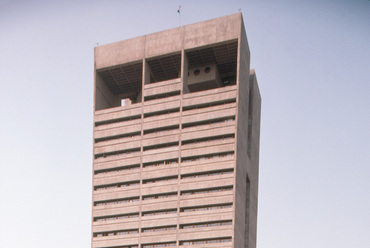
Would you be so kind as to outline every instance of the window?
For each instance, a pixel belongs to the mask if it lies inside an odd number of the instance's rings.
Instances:
[[[231,237],[227,237],[223,238],[210,239],[198,240],[194,240],[184,241],[180,241],[180,245],[193,245],[204,244],[221,243],[226,242],[230,242],[232,241]]]
[[[138,229],[130,229],[128,230],[121,230],[105,232],[93,233],[93,236],[96,237],[110,236],[123,235],[134,234],[138,233]]]
[[[152,162],[144,163],[143,166],[144,168],[151,167],[160,166],[170,164],[176,164],[178,163],[178,159],[171,159],[167,160],[164,160]]]
[[[117,188],[122,188],[130,186],[136,186],[140,184],[140,181],[136,180],[138,181],[123,182],[112,184],[107,185],[103,185],[95,186],[94,189],[98,191],[103,190]]]
[[[152,248],[167,247],[172,247],[176,246],[176,242],[167,242],[165,243],[158,243],[148,244],[144,244],[143,243],[142,248]]]
[[[145,113],[144,115],[145,119],[147,117],[157,116],[164,115],[166,114],[179,112],[181,110],[178,108],[173,108],[175,109],[164,110],[155,112]]]
[[[180,225],[180,229],[185,229],[198,228],[207,227],[222,226],[231,225],[232,223],[232,221],[231,220],[227,220],[225,221],[216,221],[210,222],[198,223],[188,224]]]
[[[176,225],[173,225],[169,226],[164,226],[156,227],[146,228],[142,228],[141,232],[145,233],[148,232],[156,232],[165,231],[176,230]]]
[[[177,196],[177,192],[171,192],[171,193],[155,194],[142,196],[143,201],[144,200],[159,199],[161,199],[168,198]]]
[[[142,216],[154,216],[158,215],[171,214],[177,213],[177,209],[166,209],[166,210],[150,211],[142,212]]]
[[[235,103],[236,101],[236,99],[234,97],[233,99],[229,99],[220,101],[206,103],[198,104],[194,105],[186,106],[183,107],[183,111],[186,111],[195,109],[199,109],[211,107],[216,106],[225,105],[231,103]]]
[[[217,187],[205,189],[191,190],[181,191],[180,195],[191,195],[200,194],[211,193],[218,192],[229,191],[233,190],[233,186],[225,186],[223,187]]]
[[[159,127],[161,128],[150,129],[144,130],[144,135],[150,134],[154,134],[154,133],[156,134],[163,133],[163,134],[170,131],[179,129],[179,125],[172,125],[174,126]]]
[[[235,116],[229,116],[229,117],[214,119],[203,121],[187,123],[182,124],[182,127],[183,129],[193,127],[199,127],[205,125],[210,125],[212,128],[212,125],[222,123],[232,122],[235,121]]]
[[[97,154],[95,155],[95,159],[110,157],[112,157],[116,156],[129,154],[133,153],[140,152],[140,148],[133,148],[131,149],[127,149],[119,151],[115,151],[111,152]]]
[[[198,178],[211,176],[218,175],[232,174],[233,173],[233,169],[226,169],[226,170],[208,171],[207,172],[195,173],[191,174],[181,175],[181,179]]]
[[[160,182],[173,181],[178,179],[178,178],[177,174],[176,176],[174,176],[159,178],[149,179],[143,180],[143,184],[147,184]]]
[[[213,141],[217,141],[230,140],[234,138],[236,136],[233,134],[229,134],[227,135],[215,136],[203,138],[188,140],[182,141],[182,145],[193,144],[205,143]]]
[[[171,147],[178,146],[179,144],[179,142],[173,142],[169,143],[165,143],[149,146],[147,146],[143,147],[144,152],[145,151],[158,149]]]
[[[232,152],[228,152],[213,154],[203,155],[191,157],[185,157],[181,158],[181,161],[184,162],[203,161],[201,160],[215,159],[225,157],[230,157],[234,155],[234,151],[230,151]]]
[[[98,206],[111,205],[117,204],[128,203],[139,201],[139,197],[135,197],[133,198],[127,198],[111,200],[102,201],[98,201],[94,202],[94,206]]]
[[[190,207],[182,208],[181,207],[180,212],[186,212],[203,211],[209,210],[224,209],[231,208],[232,206],[232,204],[230,203],[228,204],[222,204],[210,205],[202,206]]]
[[[95,170],[94,173],[96,175],[110,174],[123,172],[126,171],[138,169],[140,168],[140,164],[134,164],[136,165],[132,165],[120,167],[108,168],[110,169]]]
[[[95,127],[108,124],[117,123],[128,121],[132,120],[141,119],[141,114],[139,115],[130,116],[116,119],[111,119],[103,121],[97,122],[95,122],[95,126],[97,126]]]
[[[127,133],[119,135],[113,136],[111,136],[100,138],[95,139],[95,143],[99,143],[101,142],[115,140],[117,141],[122,140],[126,138],[130,138],[139,136],[142,134],[139,132],[135,132],[131,133]]]
[[[130,214],[116,215],[108,216],[96,217],[95,216],[94,221],[98,221],[98,222],[102,221],[106,221],[117,220],[124,219],[135,218],[139,217],[139,213],[132,213]]]
[[[174,96],[180,95],[180,91],[172,91],[174,92],[169,92],[161,94],[146,96],[144,97],[144,101],[148,101],[152,100],[161,99]]]

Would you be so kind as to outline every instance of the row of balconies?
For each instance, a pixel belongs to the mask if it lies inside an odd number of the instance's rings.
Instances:
[[[186,131],[181,134],[181,138],[177,130],[173,130],[166,132],[166,134],[159,137],[159,134],[148,134],[152,137],[148,137],[141,140],[141,136],[134,136],[130,138],[130,141],[121,143],[111,144],[104,142],[104,146],[98,146],[100,143],[96,144],[94,151],[96,158],[101,158],[94,162],[113,160],[124,154],[128,157],[135,156],[135,154],[130,154],[141,150],[141,146],[143,147],[143,151],[140,155],[164,153],[163,152],[174,150],[172,149],[164,149],[171,146],[178,147],[181,139],[182,141],[181,150],[185,150],[199,147],[219,145],[228,143],[231,139],[235,132],[235,125],[229,125],[234,123],[230,122],[222,126],[218,124],[211,128],[207,129],[204,127],[197,131],[190,132]]]
[[[159,226],[178,225],[180,226],[189,224],[229,220],[233,220],[233,209],[231,203],[233,199],[233,190],[201,195],[195,197],[183,196],[172,198],[144,201],[137,201],[128,203],[123,206],[93,207],[93,217],[106,216],[111,216],[116,214],[133,213],[135,212],[140,213],[138,218],[132,218],[98,222],[93,222],[93,233],[114,231],[115,230],[149,228]],[[178,234],[181,240],[196,240],[201,233],[201,238],[208,238],[225,237],[220,234],[225,234],[228,230],[232,231],[232,226],[214,226],[216,227],[197,228],[196,232],[192,229],[182,229],[160,232],[160,236],[156,233],[140,233],[141,239],[141,243],[164,242],[176,240],[171,234]],[[100,247],[111,246],[118,240],[123,245],[135,244],[131,238],[137,238],[139,234],[129,234],[127,235],[118,236],[96,237],[93,239],[94,247]],[[167,214],[143,216],[143,213],[167,209],[173,209],[177,212]],[[222,230],[222,232],[213,232],[217,230]]]
[[[182,195],[175,197],[159,199],[147,200],[140,200],[138,196],[139,194],[139,190],[136,191],[136,197],[131,197],[138,199],[131,201],[126,201],[125,203],[100,206],[93,206],[93,217],[106,216],[128,214],[138,212],[144,212],[161,210],[166,209],[177,209],[178,207],[182,208],[215,204],[223,204],[227,203],[232,202],[233,191],[232,190],[200,194],[192,195]],[[225,184],[221,186],[226,186],[231,184]],[[229,183],[232,183],[232,180],[229,180]],[[96,201],[98,200],[94,199]]]
[[[184,225],[198,223],[210,223],[216,221],[233,220],[233,209],[232,204],[234,196],[234,174],[204,175],[205,171],[234,170],[235,133],[236,97],[236,86],[228,87],[146,101],[156,95],[161,95],[180,90],[180,82],[176,79],[144,86],[143,92],[145,101],[127,106],[95,111],[95,120],[94,137],[97,141],[94,146],[94,154],[99,156],[94,161],[94,171],[101,171],[129,167],[129,171],[123,170],[105,174],[94,175],[94,186],[103,186],[121,182],[125,187],[93,191],[94,202],[102,202],[117,199],[135,199],[116,204],[93,207],[93,218],[136,213],[133,218],[98,221],[93,222],[93,233],[113,232],[119,230],[137,230],[137,233],[131,233],[93,238],[93,247],[145,247],[149,244],[169,243],[191,248],[200,246],[191,244],[195,240],[216,240],[214,243],[202,243],[201,247],[232,247],[231,242],[217,243],[216,239],[233,236],[233,225],[190,228],[180,228]],[[166,230],[158,232],[142,232],[143,229],[169,225],[176,226],[176,230]],[[218,188],[229,187],[229,190],[215,192],[211,191],[197,194],[188,194],[193,190]],[[162,165],[144,167],[157,161],[173,161]],[[156,199],[151,195],[174,194],[173,196]],[[168,214],[149,214],[164,210],[170,210]],[[172,179],[167,181],[150,182],[159,178]],[[132,151],[136,151],[119,155],[120,151]],[[192,178],[181,178],[190,174]],[[198,177],[192,175],[203,175]]]
[[[235,140],[231,135],[233,134],[227,134],[227,136],[218,137],[214,140],[200,140],[198,142],[189,143],[179,146],[178,136],[172,136],[175,141],[171,140],[171,143],[165,143],[163,147],[152,143],[148,142],[149,146],[144,146],[144,151],[141,151],[141,141],[136,141],[130,144],[130,146],[117,145],[103,148],[96,148],[95,151],[94,169],[97,170],[107,169],[129,165],[140,163],[140,157],[142,157],[142,163],[145,164],[152,162],[166,160],[176,159],[180,157],[182,162],[187,162],[192,161],[192,158],[198,158],[198,160],[212,158],[212,155],[223,154],[227,152],[233,152],[235,149]],[[159,144],[160,140],[157,141]]]
[[[169,230],[158,232],[144,232],[140,233],[142,247],[169,247],[167,246],[151,246],[148,244],[154,244],[165,243],[169,242],[172,244],[176,244],[176,240],[177,234],[180,239],[180,247],[199,247],[199,244],[203,245],[200,247],[231,247],[231,236],[226,236],[227,238],[223,235],[232,233],[232,225],[227,225],[229,226],[223,225],[225,226],[217,226],[206,228],[197,228],[196,233],[190,232],[186,229],[181,229]],[[112,244],[116,244],[118,240],[120,244],[128,245],[135,244],[131,242],[138,241],[139,236],[138,229],[133,229],[137,232],[134,234],[129,234],[116,236],[98,237],[93,237],[93,247],[107,247],[106,245]],[[194,245],[189,246],[189,245],[193,243],[198,245],[192,246]],[[121,247],[131,247],[129,246],[118,246]],[[174,247],[177,245],[171,245]]]
[[[122,123],[127,125],[123,125],[112,128],[101,130],[96,129],[94,134],[95,142],[95,147],[99,147],[111,144],[130,142],[138,138],[141,133],[141,129],[143,129],[143,139],[157,137],[162,137],[168,134],[169,131],[175,131],[180,132],[180,113],[171,113],[163,115],[164,119],[158,119],[147,122],[145,119],[142,124],[140,119],[131,121],[128,123]],[[183,112],[182,117],[182,128],[181,132],[187,132],[186,127],[197,126],[201,127],[202,126],[211,125],[212,123],[218,123],[222,120],[226,120],[235,117],[235,103],[230,103],[222,106],[217,106],[204,109],[195,109],[190,111],[194,113]]]
[[[178,192],[187,192],[192,190],[213,188],[222,187],[233,185],[233,175],[220,173],[219,175],[189,178],[185,179],[181,179],[179,186],[178,179],[173,180],[164,182],[150,184],[142,184],[140,185],[138,180],[135,185],[117,188],[101,190],[94,190],[94,201],[97,202],[108,201],[112,199],[117,199],[132,198],[137,197],[142,194],[143,197],[150,196],[161,195],[171,193],[176,193],[175,197],[178,196]],[[195,195],[187,195],[186,197],[182,195],[182,198],[191,198],[198,197]],[[149,202],[152,200],[147,200],[145,202]]]
[[[140,175],[136,173],[148,173],[152,175],[159,172],[163,175],[170,175],[165,173],[168,169],[180,167],[179,161],[181,161],[181,168],[183,172],[187,170],[187,168],[201,168],[200,165],[212,165],[225,161],[234,161],[234,152],[227,149],[221,153],[215,153],[203,156],[199,156],[195,159],[193,158],[179,159],[179,151],[174,151],[165,153],[155,156],[155,158],[146,157],[142,162],[140,156],[131,157],[123,160],[116,160],[105,162],[95,163],[95,172],[94,179],[105,178],[109,181],[113,180],[115,183],[117,179],[113,179],[113,178],[128,174],[135,175]],[[133,178],[131,179],[135,180],[137,179]]]
[[[179,174],[180,172],[178,164],[173,163],[161,166],[152,167],[144,168],[137,170],[130,170],[128,173],[124,171],[120,173],[115,174],[111,174],[100,176],[94,176],[94,186],[106,185],[108,184],[124,182],[136,181],[141,179],[144,180],[155,178],[168,177],[174,176]],[[214,171],[234,168],[234,163],[233,159],[229,157],[225,157],[224,159],[213,160],[205,160],[195,164],[181,167],[181,175],[185,175],[204,172],[210,171]],[[150,187],[154,187],[153,185]]]
[[[160,242],[164,242],[176,240],[176,234],[177,234],[180,240],[195,240],[200,238],[205,239],[221,237],[225,237],[225,233],[230,233],[233,229],[233,225],[219,225],[202,227],[199,223],[205,224],[219,222],[232,221],[233,217],[233,213],[232,208],[219,208],[221,209],[216,209],[200,211],[196,215],[183,212],[178,213],[155,216],[141,217],[139,222],[139,218],[129,219],[129,221],[117,222],[108,222],[104,224],[97,222],[93,222],[93,233],[113,232],[119,230],[140,230],[157,227],[166,226],[175,226],[177,230],[166,230],[158,232],[140,232],[141,243]],[[130,239],[137,237],[138,233],[119,236],[93,237],[94,244],[97,244],[101,242],[113,241],[119,239],[122,243],[122,245],[133,244]],[[194,225],[194,228],[182,228],[185,226]],[[175,234],[175,238],[174,239],[172,234]],[[160,237],[166,237],[163,239]]]
[[[143,103],[139,103],[127,106],[95,111],[95,118],[94,120],[96,124],[95,130],[99,130],[112,128],[123,124],[142,117],[142,114],[147,118],[161,112],[173,110],[180,110],[180,105],[182,106],[184,112],[186,109],[200,107],[204,107],[204,105],[217,103],[230,102],[231,99],[236,99],[236,86],[229,86],[231,87],[222,88],[200,92],[192,93],[184,95],[183,98],[181,96],[172,96],[165,99],[161,99],[149,101]],[[148,119],[148,121],[155,119],[160,119],[159,115],[154,118]],[[183,99],[181,105],[180,100]],[[187,112],[191,113],[191,111],[186,111]]]
[[[181,90],[181,78],[175,78],[177,79],[173,79],[144,85],[144,89],[143,91],[144,97],[145,102],[149,99],[161,98],[167,95],[171,95],[180,94]]]
[[[175,204],[175,208],[170,208],[162,209],[164,214],[154,214],[150,215],[148,211],[142,211],[140,216],[140,212],[135,212],[136,214],[139,213],[139,217],[124,219],[101,221],[93,221],[94,232],[103,232],[122,229],[128,229],[137,228],[141,222],[141,228],[161,226],[176,224],[177,222],[176,218],[178,217],[181,225],[198,223],[204,220],[214,221],[219,220],[228,219],[232,219],[232,214],[233,212],[231,203],[223,204],[209,204],[197,208],[197,211],[192,211],[184,212],[184,210],[180,211],[176,208],[177,203],[172,205],[170,201],[168,207]]]
[[[163,231],[159,233],[140,233],[118,236],[96,237],[93,238],[93,248],[104,247],[140,247],[138,246],[131,246],[139,243],[139,239],[141,242],[141,247],[145,248],[148,247],[179,247],[194,248],[198,247],[207,248],[214,248],[218,247],[227,248],[232,247],[232,237],[233,229],[232,225],[227,226],[216,226],[208,229],[200,228],[195,232],[190,232],[186,229]],[[176,239],[180,240],[180,246],[176,246]],[[194,245],[188,245],[188,244],[194,242]],[[200,247],[199,244],[203,244]],[[207,242],[206,244],[202,242]],[[165,245],[170,244],[172,245]]]
[[[162,215],[144,216],[137,218],[133,218],[113,221],[93,222],[93,233],[109,232],[117,230],[147,228],[151,228],[159,226],[177,225],[179,222],[179,226],[199,223],[221,221],[233,219],[233,211],[231,203],[226,202],[233,200],[232,190],[230,193],[216,196],[215,194],[210,195],[204,199],[199,199],[174,201],[165,201],[160,203],[147,205],[141,205],[141,213],[143,213],[157,209],[175,209],[176,212]],[[224,226],[215,227],[197,228],[197,233],[202,233],[202,238],[207,238],[220,237],[220,235],[212,234],[214,230],[220,229],[225,230],[232,230],[232,226],[222,227]],[[194,229],[178,229],[179,234],[183,233],[185,236],[179,240],[194,240]],[[120,237],[110,237],[94,238],[94,241],[102,240],[103,241],[119,239],[126,244],[133,244],[131,243],[125,243],[125,240],[131,238],[131,234]],[[148,240],[148,244],[150,242],[159,241],[158,236],[152,233],[141,233],[142,243],[147,243],[145,237],[153,237],[155,240]],[[140,204],[134,207],[132,206],[127,206],[122,209],[129,211],[140,211]],[[170,231],[165,231],[160,233],[160,236],[165,235]],[[113,211],[109,212],[105,209],[106,213],[111,215]],[[176,211],[178,205],[180,204],[179,211]],[[92,213],[96,214],[95,209]],[[188,211],[190,210],[197,210],[195,211]]]
[[[161,154],[170,152],[174,150],[179,151],[180,140],[182,140],[180,149],[185,152],[182,156],[186,156],[187,150],[194,149],[200,147],[218,146],[220,145],[234,142],[233,136],[235,132],[235,128],[232,124],[231,126],[215,127],[213,128],[200,130],[192,132],[184,132],[181,136],[173,130],[167,135],[163,137],[154,137],[141,140],[140,136],[136,137],[132,137],[130,142],[107,145],[95,148],[95,155],[96,157],[95,164],[121,159],[129,159],[136,156],[143,156],[155,154],[158,156]]]
[[[205,155],[203,154],[199,156],[183,157],[181,163],[177,163],[177,162],[148,167],[140,167],[140,164],[126,164],[127,170],[117,170],[112,173],[101,173],[94,175],[94,184],[95,186],[113,183],[135,181],[141,179],[145,181],[149,179],[170,177],[179,174],[179,170],[181,167],[181,175],[187,174],[188,169],[189,170],[195,169],[195,173],[204,170],[208,171],[218,169],[218,166],[214,166],[219,163],[217,162],[228,161],[234,162],[234,152],[230,149],[234,147],[234,144],[228,144],[221,146],[226,152],[222,153],[220,152],[212,153],[208,150],[209,154]],[[229,164],[225,163],[220,165],[223,167],[229,167],[233,168],[234,163]],[[106,169],[105,165],[115,165],[111,163],[104,164],[103,162],[102,166],[95,168]],[[115,164],[125,164],[126,160],[116,162]],[[152,158],[151,161],[159,161],[158,159]],[[119,167],[113,167],[108,170],[116,169]],[[221,147],[215,146],[216,149]],[[142,164],[146,164],[144,160]],[[160,160],[164,158],[161,156]],[[125,168],[124,166],[119,168]]]
[[[143,163],[143,166],[140,166],[140,161],[133,161],[131,158],[131,162],[139,162],[136,164],[131,164],[125,165],[124,161],[117,161],[113,164],[118,166],[106,169],[95,170],[94,178],[94,182],[98,185],[105,184],[100,181],[98,183],[96,180],[108,178],[108,183],[110,182],[115,183],[130,180],[126,178],[126,180],[123,179],[122,176],[127,175],[133,175],[132,179],[137,180],[134,175],[140,175],[137,173],[144,173],[144,178],[146,173],[150,173],[151,176],[158,172],[162,175],[168,175],[167,170],[173,168],[177,168],[179,165],[179,158],[164,160],[151,162],[147,163]],[[196,172],[204,168],[208,171],[207,167],[210,166],[215,169],[222,169],[217,166],[219,163],[223,166],[229,163],[234,161],[233,154],[228,155],[230,156],[218,156],[214,158],[203,159],[195,161],[185,162],[184,160],[181,164],[182,172],[186,174],[188,172]],[[111,161],[109,164],[112,165]]]

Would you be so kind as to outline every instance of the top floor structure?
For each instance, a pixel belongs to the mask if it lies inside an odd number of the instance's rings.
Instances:
[[[122,99],[130,99],[132,103],[142,102],[149,98],[143,94],[143,89],[153,83],[181,78],[181,88],[170,94],[182,93],[182,94],[236,84],[240,80],[248,80],[250,63],[250,54],[241,13],[232,15],[194,24],[181,27],[101,46],[95,48],[95,110],[101,110],[121,106]],[[217,75],[213,74],[216,79],[210,78],[207,84],[197,84],[194,73],[196,69],[204,70],[208,66],[217,66]],[[198,77],[209,76],[202,72]]]

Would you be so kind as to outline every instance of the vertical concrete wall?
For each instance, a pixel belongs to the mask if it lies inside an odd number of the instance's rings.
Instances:
[[[250,92],[249,87],[250,57],[250,53],[243,22],[241,19],[241,32],[239,40],[238,69],[238,102],[237,125],[237,147],[236,151],[237,157],[236,156],[235,190],[235,216],[234,218],[235,222],[234,247],[249,248],[253,248],[256,246],[248,246],[249,240],[245,235],[248,234],[248,224],[250,221],[251,217],[249,213],[247,203],[253,201],[251,197],[248,202],[245,197],[252,195],[251,192],[247,192],[247,189],[254,191],[253,187],[247,187],[247,176],[251,182],[257,180],[250,174],[251,166],[251,162],[247,152],[248,148],[248,131],[249,109],[249,104]]]
[[[140,60],[144,58],[145,52],[145,40],[146,36],[142,36],[140,37],[134,38],[114,43],[101,46],[95,48],[95,69],[99,69],[123,64],[131,62]]]
[[[112,93],[106,85],[98,74],[99,73],[95,72],[95,105],[95,110],[98,110],[110,108],[120,106],[120,97],[117,95],[113,95]]]
[[[258,190],[259,166],[259,156],[260,134],[261,105],[261,98],[258,86],[256,75],[253,69],[250,76],[250,104],[249,117],[250,127],[249,134],[250,158],[250,176],[255,180],[251,180],[251,199],[249,209],[249,241],[248,239],[249,247],[256,247],[257,224]]]
[[[95,69],[100,69],[132,62],[140,60],[144,58],[150,58],[162,55],[205,46],[216,43],[223,42],[239,38],[242,18],[241,14],[235,14],[224,17],[222,17],[169,30],[143,36],[101,46],[95,48]]]
[[[182,84],[183,94],[189,93],[189,89],[187,83],[184,83],[188,81],[188,67],[189,65],[188,58],[184,50],[182,52],[182,69],[181,74]]]

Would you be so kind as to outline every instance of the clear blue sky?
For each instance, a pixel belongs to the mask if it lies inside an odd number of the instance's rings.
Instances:
[[[185,25],[238,12],[240,8],[243,14],[251,52],[251,65],[256,71],[263,100],[261,138],[258,229],[258,248],[280,247],[287,248],[369,248],[370,241],[370,0],[313,0],[175,1],[152,1],[96,0],[84,1],[0,0],[0,243],[0,247],[75,248],[90,247],[92,158],[93,76],[93,49],[96,44],[105,44],[179,26],[177,7],[182,4],[181,24]]]

